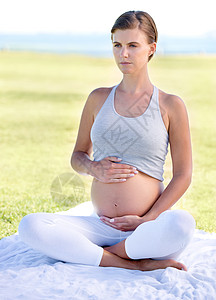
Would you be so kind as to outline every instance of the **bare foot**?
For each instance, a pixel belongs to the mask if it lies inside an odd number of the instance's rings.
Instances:
[[[164,269],[168,267],[173,267],[178,269],[181,270],[187,271],[187,269],[185,265],[172,259],[162,260],[144,259],[140,259],[142,260],[138,260],[137,262],[139,270],[144,271],[149,271],[157,269]]]

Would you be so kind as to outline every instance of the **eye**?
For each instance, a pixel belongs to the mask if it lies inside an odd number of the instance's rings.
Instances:
[[[129,47],[136,48],[134,47],[138,47],[134,44],[130,44]]]
[[[120,44],[114,44],[114,47],[119,48],[120,46]]]

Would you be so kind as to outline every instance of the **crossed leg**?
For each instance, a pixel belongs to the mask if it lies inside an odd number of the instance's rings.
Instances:
[[[21,221],[19,225],[19,233],[22,240],[33,248],[53,258],[67,262],[91,265],[110,266],[132,269],[147,270],[152,270],[161,268],[172,267],[180,269],[187,269],[184,265],[173,260],[184,250],[192,237],[195,226],[195,222],[192,216],[187,212],[180,210],[164,211],[156,220],[143,223],[133,231],[124,233],[105,224],[97,218],[93,217],[88,217],[64,216],[46,213],[38,213],[25,216]]]
[[[189,213],[183,210],[170,210],[164,212],[155,220],[141,224],[133,233],[124,240],[114,245],[105,248],[101,262],[101,266],[111,266],[117,260],[113,256],[108,254],[107,252],[118,256],[125,261],[118,261],[122,264],[125,264],[124,268],[137,268],[142,271],[169,267],[173,267],[187,271],[187,269],[185,265],[175,260],[186,247],[190,241],[193,235],[195,227],[195,221]]]
[[[127,255],[125,249],[125,240],[119,243],[109,247],[105,247],[103,255],[100,264],[100,266],[108,267],[112,266],[113,267],[117,267],[130,269],[134,269],[144,271],[149,271],[157,269],[164,269],[168,267],[173,267],[178,269],[187,271],[187,269],[185,265],[172,259],[161,260],[143,259],[135,260],[131,260]]]

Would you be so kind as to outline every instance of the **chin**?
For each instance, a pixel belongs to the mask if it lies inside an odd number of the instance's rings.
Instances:
[[[121,72],[125,75],[130,75],[135,73],[131,71],[132,72],[126,71],[122,71],[121,69]]]
[[[127,68],[129,69],[119,67],[120,71],[124,74],[130,74],[134,73],[134,70]]]

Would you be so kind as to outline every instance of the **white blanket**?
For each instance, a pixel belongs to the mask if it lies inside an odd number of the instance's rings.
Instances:
[[[0,242],[0,300],[7,300],[23,299],[30,300],[39,299],[43,300],[48,299],[55,299],[62,300],[71,299],[75,300],[82,299],[101,299],[105,300],[114,299],[120,299],[124,300],[129,299],[134,300],[144,299],[148,300],[152,299],[156,300],[185,299],[208,300],[216,300],[216,233],[209,233],[196,229],[194,237],[191,243],[182,254],[179,260],[187,266],[188,270],[187,272],[171,268],[145,272],[111,267],[97,267],[75,264],[59,262],[31,249],[22,242],[17,234],[3,238]],[[92,207],[91,202],[86,202],[61,214],[82,215],[90,215],[92,211]]]

